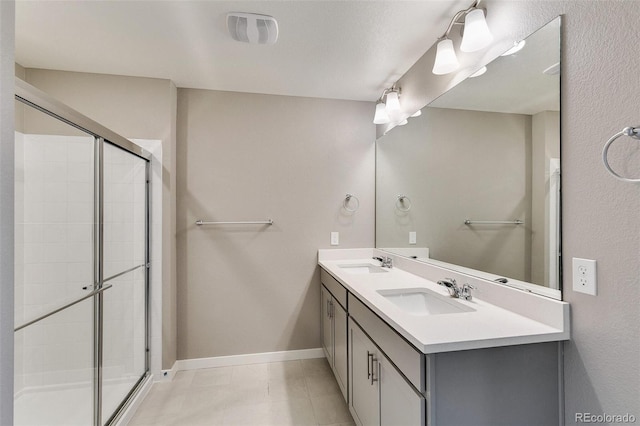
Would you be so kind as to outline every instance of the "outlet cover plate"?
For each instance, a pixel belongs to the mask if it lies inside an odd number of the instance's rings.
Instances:
[[[573,258],[572,261],[573,283],[573,290],[577,292],[583,293],[595,296],[597,295],[596,270],[596,261],[587,259],[577,258]]]
[[[339,244],[339,232],[331,232],[331,235],[330,242],[332,246],[338,246]]]

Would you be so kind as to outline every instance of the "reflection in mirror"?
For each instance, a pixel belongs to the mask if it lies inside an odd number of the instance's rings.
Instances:
[[[559,299],[560,143],[560,17],[527,38],[523,48],[517,52],[499,57],[488,65],[485,73],[464,81],[424,108],[421,116],[411,119],[408,125],[397,127],[377,141],[376,190],[376,247],[441,265],[458,271],[524,288]]]

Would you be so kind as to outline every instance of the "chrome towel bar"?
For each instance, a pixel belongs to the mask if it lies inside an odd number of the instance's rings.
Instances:
[[[602,155],[602,159],[605,167],[608,172],[613,176],[621,181],[635,183],[640,182],[640,178],[632,178],[624,177],[619,174],[612,169],[608,161],[608,151],[612,143],[617,139],[622,136],[628,136],[639,141],[640,137],[640,127],[625,127],[623,130],[617,133],[610,138],[606,143],[603,149]]]
[[[198,220],[194,223],[199,226],[204,225],[273,225],[273,219],[268,219],[263,221],[208,221]]]
[[[524,224],[524,221],[516,219],[517,220],[507,221],[482,221],[467,219],[465,219],[464,224],[467,225],[477,224],[490,225],[503,225],[501,224],[510,225],[520,225]]]

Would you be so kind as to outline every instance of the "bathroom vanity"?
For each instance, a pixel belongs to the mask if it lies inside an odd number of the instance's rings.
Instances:
[[[389,255],[376,249],[320,250],[323,347],[355,422],[360,425],[552,425],[561,423],[561,341],[569,339],[569,304],[398,256],[393,256],[394,267],[384,269],[372,257]],[[452,276],[460,285],[467,283],[474,287],[471,300],[452,299],[445,288],[436,284],[437,280]]]

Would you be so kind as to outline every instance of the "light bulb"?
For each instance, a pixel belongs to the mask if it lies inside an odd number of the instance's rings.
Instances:
[[[459,49],[464,52],[474,52],[484,48],[490,44],[493,39],[493,37],[488,27],[485,18],[483,9],[474,9],[465,16],[464,31],[463,38]]]
[[[448,39],[444,39],[438,42],[437,47],[436,56],[432,72],[437,75],[443,75],[454,71],[460,67],[454,49],[452,40]]]
[[[374,118],[373,123],[376,124],[386,124],[390,122],[390,119],[388,113],[387,113],[385,104],[383,102],[379,101],[376,105],[375,115]]]
[[[401,111],[399,102],[398,93],[397,91],[389,91],[386,96],[386,111],[388,115],[391,120],[396,121]]]

